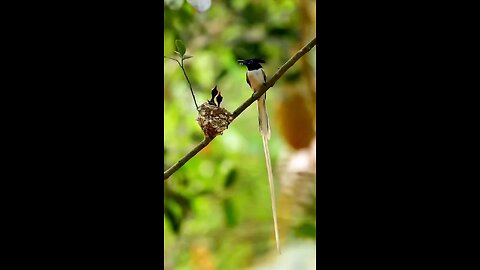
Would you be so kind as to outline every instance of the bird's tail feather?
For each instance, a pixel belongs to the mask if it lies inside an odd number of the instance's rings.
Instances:
[[[275,190],[274,186],[272,169],[270,159],[268,144],[268,140],[266,136],[262,134],[262,138],[265,156],[269,184],[271,196],[271,203],[273,216],[274,226],[275,235],[277,250],[280,254],[281,253],[280,249],[280,245],[278,228],[276,211],[275,196]]]
[[[277,219],[275,201],[275,191],[274,186],[272,169],[268,145],[268,141],[270,138],[270,129],[266,107],[265,100],[266,95],[262,95],[258,100],[257,105],[258,103],[259,123],[259,127],[262,137],[263,144],[266,163],[269,184],[271,196],[271,201],[273,216],[275,236],[277,249],[280,254],[280,246]]]
[[[258,99],[257,103],[258,111],[259,129],[262,135],[266,137],[269,141],[271,135],[270,133],[270,129],[268,117],[266,107],[266,102],[265,104],[266,99],[266,95],[264,94]]]

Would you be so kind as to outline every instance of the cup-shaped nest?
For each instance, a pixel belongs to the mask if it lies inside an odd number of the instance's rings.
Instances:
[[[233,119],[230,112],[223,108],[213,105],[208,103],[210,102],[206,102],[199,106],[198,113],[199,111],[197,121],[204,132],[205,136],[213,138],[218,135],[222,135],[224,130],[228,128],[228,126]]]

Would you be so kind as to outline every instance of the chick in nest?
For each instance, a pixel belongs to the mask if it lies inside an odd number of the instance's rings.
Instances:
[[[198,112],[199,112],[197,120],[205,135],[212,138],[218,135],[222,135],[224,130],[228,128],[228,126],[233,119],[230,112],[225,109],[220,107],[220,103],[222,102],[223,98],[220,91],[218,89],[216,85],[211,92],[211,99],[199,106]]]

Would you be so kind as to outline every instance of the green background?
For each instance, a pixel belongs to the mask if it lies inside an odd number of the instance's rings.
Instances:
[[[267,107],[271,122],[272,136],[269,145],[276,184],[277,206],[281,238],[282,255],[276,253],[269,188],[261,138],[258,128],[256,103],[249,107],[231,124],[227,130],[170,177],[164,184],[164,228],[165,269],[314,269],[315,261],[315,160],[313,141],[315,140],[315,47],[284,75],[267,94]],[[209,99],[211,90],[216,84],[224,97],[222,107],[232,112],[253,94],[245,81],[246,68],[238,64],[236,60],[256,57],[265,59],[264,69],[269,77],[298,50],[316,36],[315,15],[315,1],[256,1],[234,0],[230,1],[214,1],[205,12],[200,12],[186,1],[164,1],[164,55],[175,57],[175,40],[180,39],[186,44],[186,54],[194,57],[185,61],[185,68],[193,87],[198,105]],[[197,114],[187,82],[178,64],[172,60],[164,59],[164,169],[169,168],[204,138],[196,120]]]

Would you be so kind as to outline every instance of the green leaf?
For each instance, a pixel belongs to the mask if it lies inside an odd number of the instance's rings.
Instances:
[[[184,53],[185,55],[186,49],[184,42],[181,40],[175,40],[175,44],[178,51],[181,56],[183,57]]]
[[[237,223],[236,215],[234,206],[231,200],[230,199],[226,199],[223,201],[223,205],[225,216],[225,220],[228,227],[232,227],[236,225]]]
[[[316,228],[315,224],[309,223],[310,222],[306,222],[295,228],[295,235],[296,233],[297,237],[311,238],[316,238]]]
[[[229,188],[235,183],[237,175],[237,170],[235,169],[231,169],[233,170],[230,170],[225,179],[224,187],[227,188]]]
[[[178,206],[173,205],[170,203],[164,207],[164,215],[167,219],[171,225],[172,229],[175,234],[178,234],[180,231],[182,223],[182,219],[180,210]]]
[[[193,57],[194,56],[188,55],[184,55],[183,58],[183,60],[185,60]]]

